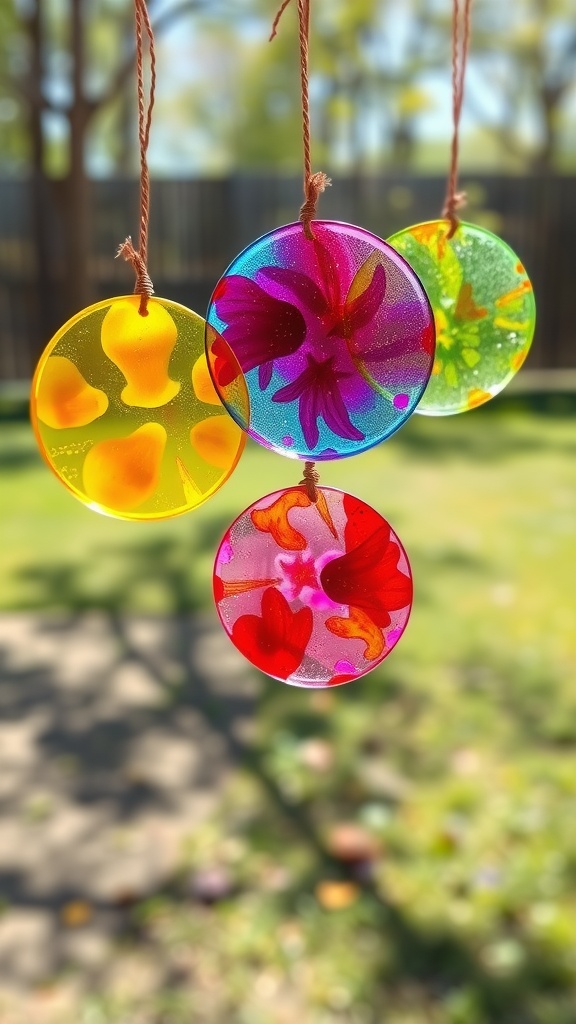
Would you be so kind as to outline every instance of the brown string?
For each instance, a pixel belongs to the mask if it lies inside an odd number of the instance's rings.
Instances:
[[[331,182],[324,172],[311,172],[311,138],[309,100],[309,42],[310,20],[310,0],[298,0],[301,96],[303,152],[304,173],[303,186],[305,200],[301,207],[299,215],[306,237],[312,241],[315,237],[310,225],[315,216],[319,196]],[[275,37],[282,14],[292,0],[283,0],[274,20],[270,37],[270,42]]]
[[[315,468],[314,462],[306,461],[304,468],[303,478],[300,482],[300,485],[304,485],[308,496],[313,503],[317,503],[318,497],[317,486],[319,482],[319,475]]]
[[[135,18],[137,90],[138,102],[138,128],[140,155],[140,219],[138,249],[134,249],[130,236],[119,247],[117,255],[131,263],[136,275],[135,293],[141,296],[139,311],[140,315],[147,316],[147,300],[154,290],[147,268],[150,201],[150,180],[147,157],[156,85],[156,57],[153,32],[145,0],[134,0]],[[150,64],[150,81],[148,102],[146,107],[144,89],[143,50],[143,28],[147,36]]]
[[[452,93],[453,131],[451,149],[451,162],[446,195],[442,216],[448,219],[450,223],[448,238],[453,236],[459,224],[456,211],[466,203],[466,193],[457,191],[459,147],[459,127],[463,98],[467,58],[469,50],[472,0],[464,0],[463,14],[461,18],[459,0],[453,0],[452,37]]]
[[[152,282],[148,273],[145,261],[140,252],[134,249],[131,238],[129,235],[124,242],[118,248],[116,258],[121,257],[126,261],[131,263],[136,275],[136,284],[134,290],[134,294],[139,294],[146,299],[153,294],[154,291]],[[144,315],[146,315],[146,311],[139,310]]]
[[[306,198],[300,209],[299,218],[302,224],[306,237],[312,241],[315,237],[311,228],[311,221],[315,217],[318,200],[320,195],[331,182],[324,172],[313,172],[305,179],[304,190]]]

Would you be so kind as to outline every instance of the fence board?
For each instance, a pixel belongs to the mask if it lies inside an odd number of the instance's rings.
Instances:
[[[149,255],[149,266],[157,294],[176,300],[203,313],[215,281],[238,252],[260,234],[296,218],[301,200],[301,182],[298,177],[238,176],[215,180],[162,180],[153,183]],[[576,181],[569,177],[540,178],[470,175],[461,182],[471,198],[465,217],[495,230],[513,247],[528,269],[534,283],[538,310],[537,335],[527,366],[532,368],[559,369],[576,367],[573,297],[573,255],[576,232]],[[46,218],[50,228],[50,265],[46,270],[50,293],[47,301],[41,290],[41,277],[33,249],[30,192],[28,182],[0,180],[0,380],[27,379],[54,326],[75,312],[67,286],[62,199],[57,185],[47,192]],[[441,177],[360,177],[337,179],[320,200],[320,216],[361,224],[384,238],[407,224],[436,217],[441,206],[445,184]],[[131,272],[126,265],[113,259],[117,246],[127,234],[138,235],[137,183],[123,180],[94,181],[91,186],[92,247],[88,259],[93,301],[132,290]]]

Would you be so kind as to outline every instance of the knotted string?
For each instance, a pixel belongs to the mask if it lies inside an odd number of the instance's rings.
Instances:
[[[305,200],[301,207],[299,215],[306,237],[312,241],[315,237],[312,230],[311,223],[315,216],[319,196],[331,182],[324,172],[311,172],[311,138],[309,100],[309,42],[310,20],[310,0],[298,0],[301,97],[303,152],[304,173],[303,178],[303,187]],[[274,20],[270,37],[270,42],[275,37],[282,14],[292,0],[284,0]]]
[[[153,285],[147,269],[149,219],[150,207],[150,180],[147,157],[156,85],[156,57],[153,32],[145,0],[134,0],[135,16],[137,91],[138,101],[138,131],[140,154],[140,216],[138,250],[134,249],[130,235],[119,247],[116,255],[131,263],[136,275],[134,293],[141,296],[139,310],[140,315],[147,316],[147,301],[154,291]],[[143,53],[143,29],[147,37],[150,65],[150,82],[148,100],[146,105],[144,88]]]
[[[307,495],[312,502],[316,504],[318,497],[317,486],[319,482],[319,475],[315,468],[315,463],[307,460],[304,467],[303,479],[300,481],[300,485],[304,485],[306,490]]]
[[[451,239],[460,223],[456,213],[466,202],[466,193],[457,191],[459,148],[459,129],[464,90],[465,77],[470,38],[471,8],[472,0],[464,0],[462,15],[459,0],[453,0],[452,37],[452,103],[453,131],[451,147],[451,162],[446,195],[442,216],[449,220],[450,226],[447,237]]]

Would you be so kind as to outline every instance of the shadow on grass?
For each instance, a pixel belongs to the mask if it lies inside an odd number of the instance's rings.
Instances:
[[[120,827],[144,809],[170,809],[171,794],[142,779],[130,778],[130,754],[135,739],[160,728],[168,735],[196,745],[199,770],[185,785],[218,788],[226,765],[236,764],[253,777],[263,797],[252,826],[274,844],[295,842],[307,848],[314,867],[283,898],[288,914],[297,915],[299,897],[312,891],[316,882],[327,877],[359,880],[353,868],[330,856],[311,800],[288,798],[270,768],[266,741],[246,741],[239,726],[257,713],[258,676],[247,670],[245,679],[232,674],[226,663],[227,640],[218,634],[212,655],[200,652],[213,627],[183,614],[196,606],[194,566],[199,551],[191,542],[183,556],[182,545],[163,539],[126,548],[101,551],[103,561],[121,561],[116,577],[95,591],[83,567],[47,567],[27,573],[41,600],[57,592],[64,608],[104,608],[104,633],[114,654],[113,664],[90,670],[89,685],[70,689],[70,680],[62,682],[55,666],[20,669],[0,662],[0,704],[4,721],[20,722],[40,714],[43,724],[34,737],[40,773],[48,779],[57,764],[72,760],[76,769],[65,785],[74,802],[85,807],[106,805]],[[569,982],[554,959],[540,949],[527,948],[524,964],[502,980],[485,969],[474,947],[446,928],[428,929],[417,926],[408,914],[385,898],[368,876],[362,879],[368,926],[379,935],[388,952],[380,965],[364,981],[373,1010],[371,1024],[380,1024],[382,1003],[415,986],[431,1001],[464,989],[472,993],[476,1015],[472,1019],[481,1023],[534,1024],[544,1019],[533,1009],[537,1001],[568,990]],[[56,937],[52,947],[50,969],[58,971],[67,963],[56,912],[67,902],[85,898],[80,886],[61,884],[41,896],[22,871],[11,869],[0,874],[0,893],[10,906],[49,910],[56,919]],[[328,734],[330,718],[312,706],[309,693],[272,685],[265,686],[265,708],[297,736]],[[119,614],[127,596],[152,582],[165,592],[165,607],[171,609],[160,644],[135,641],[129,619]],[[161,695],[159,702],[128,709],[116,706],[103,716],[101,706],[113,675],[126,666],[139,666]],[[525,707],[512,685],[501,699],[508,714],[522,717],[526,730],[541,740],[542,708],[549,694],[543,681],[536,680]],[[40,619],[38,639],[56,636],[63,650],[77,641],[86,616]],[[131,912],[115,903],[95,900],[93,910],[105,933],[121,935],[131,931]],[[391,676],[385,696],[405,701],[408,714],[418,715],[422,696],[409,693],[403,683]],[[331,800],[348,814],[363,795],[346,789],[346,779],[332,780]],[[180,902],[186,896],[179,877],[170,878],[161,893]],[[338,702],[351,707],[362,697],[351,687],[337,691]],[[177,988],[167,965],[164,983]],[[509,921],[502,929],[513,933],[521,926]],[[370,732],[370,709],[366,710],[366,731]],[[213,540],[211,527],[201,543]],[[154,942],[138,932],[137,941]],[[96,817],[93,826],[95,838],[100,826]]]
[[[145,594],[144,605],[160,607],[164,613],[175,614],[205,607],[209,600],[198,580],[196,569],[198,558],[207,548],[214,548],[214,537],[220,538],[229,523],[227,518],[221,518],[209,523],[193,539],[165,537],[120,546],[91,549],[85,562],[61,562],[29,567],[20,572],[19,576],[29,595],[23,606],[33,608],[45,606],[67,610],[99,609],[118,612],[127,607],[143,607],[138,595]],[[146,600],[152,592],[152,601]]]
[[[71,612],[98,610],[121,613],[126,609],[158,610],[162,614],[179,614],[191,611],[201,611],[212,606],[211,589],[197,571],[198,559],[207,551],[214,552],[229,523],[227,516],[196,526],[195,537],[162,537],[140,543],[90,548],[84,559],[77,557],[72,563],[61,560],[23,568],[17,574],[17,593],[25,594],[13,608],[21,611],[44,609]],[[434,551],[412,548],[410,552],[411,565],[418,587],[418,599],[421,604],[433,600],[427,581],[431,574],[441,572],[460,573],[482,578],[492,570],[487,561],[459,547],[446,546]]]
[[[463,689],[483,698],[514,724],[523,743],[540,750],[568,748],[573,749],[576,739],[576,698],[571,678],[561,679],[549,664],[523,665],[511,659],[492,659],[488,661],[482,651],[471,651],[465,661],[455,667]]]

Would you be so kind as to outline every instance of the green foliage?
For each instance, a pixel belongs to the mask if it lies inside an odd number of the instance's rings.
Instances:
[[[220,173],[233,167],[294,169],[300,162],[300,93],[295,1],[283,15],[276,40],[267,42],[275,10],[266,0],[156,2],[149,5],[157,29],[159,96],[150,158],[164,174],[168,168]],[[332,169],[358,170],[390,164],[399,168],[446,168],[450,125],[450,6],[428,0],[408,0],[400,5],[389,0],[336,0],[313,8],[311,34],[311,94],[315,161]],[[576,68],[573,0],[523,0],[507,5],[495,0],[476,0],[474,5],[462,153],[467,164],[517,171],[570,168],[575,161],[573,89]],[[43,17],[43,56],[47,74],[42,84],[33,80],[29,24],[13,5],[3,4],[0,11],[0,79],[7,97],[0,104],[0,162],[7,171],[19,170],[30,161],[27,116],[41,92],[47,105],[45,124],[51,126],[47,143],[47,170],[52,175],[66,172],[68,96],[70,92],[69,1],[37,0]],[[87,148],[90,167],[100,173],[135,172],[134,72],[116,77],[133,50],[132,8],[114,0],[85,7],[84,98],[99,109],[95,117],[90,115]],[[438,125],[437,139],[430,135],[430,124]]]
[[[576,75],[576,30],[574,26],[574,4],[571,0],[520,0],[513,4],[501,4],[494,0],[479,0],[474,6],[472,43],[475,66],[479,73],[473,83],[469,75],[466,103],[469,113],[499,144],[501,159],[512,158],[514,170],[550,171],[563,160],[574,158],[571,103]],[[497,110],[489,113],[485,100],[487,82],[496,86]]]
[[[14,5],[10,3],[1,3],[0,8],[0,167],[9,172],[18,172],[29,158],[29,146],[25,126],[25,102],[17,86],[18,79],[27,60],[26,39]]]
[[[299,105],[300,91],[298,64],[294,58],[297,52],[297,39],[293,26],[283,25],[279,34],[269,46],[261,41],[247,52],[244,69],[241,75],[242,91],[237,120],[233,129],[229,145],[239,166],[249,168],[268,167],[273,164],[282,169],[295,170],[302,164],[301,121]]]

